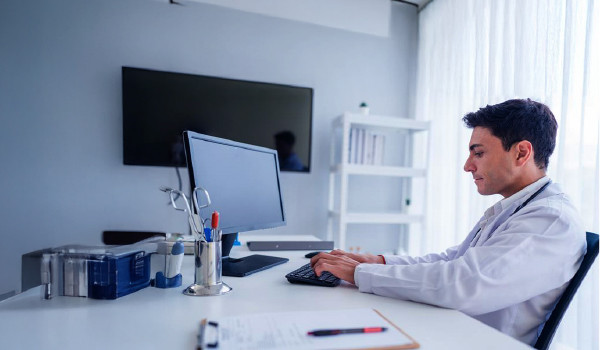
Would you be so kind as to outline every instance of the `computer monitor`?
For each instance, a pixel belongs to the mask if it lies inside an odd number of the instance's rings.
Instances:
[[[261,255],[253,255],[239,259],[230,258],[229,255],[238,232],[272,228],[285,225],[286,221],[283,200],[281,194],[278,158],[275,150],[201,134],[185,130],[183,137],[191,188],[202,187],[209,193],[211,203],[209,207],[200,209],[199,215],[203,218],[210,218],[213,211],[219,211],[219,229],[223,231],[222,247],[223,265],[223,276],[244,276],[288,261],[288,259]]]

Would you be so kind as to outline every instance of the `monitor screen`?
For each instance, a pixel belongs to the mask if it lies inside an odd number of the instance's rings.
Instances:
[[[288,171],[309,172],[311,156],[311,135],[313,90],[311,88],[231,79],[199,75],[168,72],[128,67],[122,67],[123,129],[123,157],[125,165],[186,166],[181,136],[184,129],[204,134],[268,148],[276,148],[279,154],[281,170]]]
[[[201,217],[209,218],[214,210],[219,212],[219,228],[226,234],[270,228],[285,225],[286,223],[280,187],[277,152],[274,150],[186,131],[185,136],[188,161],[191,165],[188,169],[192,188],[199,187],[206,189],[210,196],[211,202],[210,206],[201,210]]]

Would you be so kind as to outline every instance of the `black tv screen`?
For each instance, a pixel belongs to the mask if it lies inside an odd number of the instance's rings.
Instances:
[[[168,72],[122,66],[123,128],[123,145],[124,165],[164,166],[186,166],[182,135],[185,130],[278,150],[281,171],[310,172],[312,111],[313,88],[229,79],[209,76]]]

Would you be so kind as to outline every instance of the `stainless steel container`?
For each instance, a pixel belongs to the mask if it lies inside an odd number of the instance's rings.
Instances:
[[[195,282],[184,290],[183,294],[194,296],[207,296],[224,294],[232,290],[231,288],[222,282],[222,266],[221,241],[213,242],[208,242],[196,240],[194,248],[195,260]]]

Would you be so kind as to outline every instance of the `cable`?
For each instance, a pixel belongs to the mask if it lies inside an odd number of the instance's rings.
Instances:
[[[176,173],[178,181],[178,191],[182,192],[182,181],[180,171],[178,166],[175,166]],[[181,194],[177,193],[175,199],[174,197],[175,202],[178,198],[179,200],[180,195]],[[171,205],[171,202],[168,202],[167,205]]]

